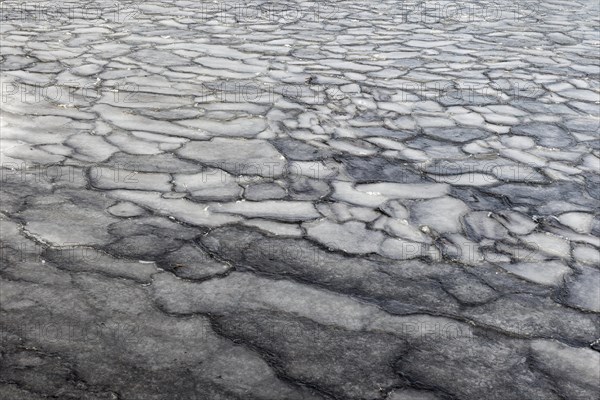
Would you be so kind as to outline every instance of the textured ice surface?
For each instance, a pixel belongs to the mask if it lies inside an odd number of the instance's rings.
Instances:
[[[528,263],[526,262],[522,263],[508,264],[500,265],[506,270],[525,279],[541,284],[552,285],[558,285],[562,284],[564,275],[572,271],[568,267],[560,262],[554,261],[547,261],[549,262]]]
[[[417,225],[430,227],[439,232],[457,232],[461,230],[461,218],[469,209],[467,205],[461,201],[450,197],[442,197],[437,199],[427,200],[415,203],[410,211],[411,217]]]
[[[236,175],[259,175],[273,178],[281,175],[285,167],[285,158],[270,144],[266,141],[258,140],[236,139],[216,138],[205,142],[194,141],[190,142],[183,147],[178,153],[183,158],[190,159],[225,170]]]
[[[87,3],[73,0],[58,4],[2,2],[1,42],[0,201],[0,399],[260,400],[591,400],[600,396],[600,216],[600,136],[597,1],[428,3],[398,1],[282,2],[131,1]]]

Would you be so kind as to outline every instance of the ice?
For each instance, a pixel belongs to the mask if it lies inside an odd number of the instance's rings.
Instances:
[[[234,175],[256,175],[273,178],[281,176],[286,167],[286,160],[272,145],[264,140],[215,138],[209,141],[192,141],[184,145],[177,153],[182,157],[204,163],[227,171]]]
[[[357,63],[349,61],[334,60],[330,60],[326,59],[319,62],[323,65],[329,66],[335,69],[340,70],[348,70],[353,71],[364,72],[377,71],[381,69],[381,67],[374,66]]]
[[[326,220],[322,220],[304,224],[302,228],[306,229],[308,237],[319,242],[328,247],[344,251],[353,254],[374,253],[378,251],[384,237],[383,233],[367,229],[364,223],[356,221],[351,221],[340,224],[333,223]]]
[[[91,171],[90,181],[93,186],[102,189],[118,189],[139,190],[163,192],[170,192],[172,189],[170,174],[153,173],[149,173],[119,169],[112,170],[108,169],[99,168]]]
[[[356,186],[356,189],[361,192],[377,196],[386,196],[387,198],[406,199],[430,199],[445,196],[449,190],[449,186],[445,184],[408,184],[386,183],[375,183],[371,184],[360,184]]]
[[[408,215],[408,210],[399,200],[393,200],[386,203],[380,207],[380,210],[392,217],[402,219],[407,219]]]
[[[106,160],[113,154],[119,150],[119,148],[109,143],[102,137],[98,136],[94,136],[88,133],[83,133],[70,136],[64,143],[75,150],[73,157],[85,161],[94,162],[98,162]]]
[[[230,270],[231,266],[213,259],[205,252],[196,246],[187,244],[176,250],[166,254],[161,259],[159,265],[164,269],[172,271],[178,276],[187,279],[196,279],[200,280],[217,275],[223,274]]]
[[[525,136],[505,136],[501,138],[502,143],[508,147],[516,149],[523,150],[529,149],[535,146],[535,142],[532,138]]]
[[[434,138],[438,139],[445,140],[456,143],[464,143],[472,141],[476,139],[481,139],[491,135],[483,129],[473,128],[468,128],[456,127],[454,128],[445,129],[443,128],[439,128],[425,129],[425,134]]]
[[[444,41],[426,40],[428,41],[422,40],[410,40],[404,44],[408,46],[425,48],[442,47],[454,44],[456,42],[452,41]]]
[[[175,191],[180,192],[187,192],[197,197],[201,197],[226,200],[236,199],[240,197],[242,192],[242,188],[235,177],[224,171],[214,168],[195,174],[175,174],[173,180]]]
[[[573,250],[573,256],[575,260],[581,263],[593,265],[597,265],[600,264],[600,253],[598,250],[588,246],[575,246]]]
[[[548,182],[548,178],[536,170],[536,169],[526,165],[520,164],[513,165],[509,164],[507,165],[494,165],[491,172],[499,179],[506,182],[521,182],[544,183]]]
[[[600,376],[600,354],[590,349],[578,347],[572,347],[554,340],[536,340],[531,343],[532,358],[541,369],[548,374],[559,383],[561,388],[566,395],[573,399],[581,400],[592,397],[600,390],[599,378]]]
[[[171,53],[166,53],[162,51],[151,49],[143,49],[131,54],[131,57],[140,61],[148,62],[154,65],[165,66],[185,65],[189,63],[189,60]]]
[[[517,118],[512,116],[496,114],[488,113],[490,114],[484,114],[483,117],[484,118],[486,122],[497,125],[516,125],[521,121]]]
[[[106,213],[98,211],[90,207],[76,206],[69,202],[60,202],[57,204],[39,205],[23,211],[20,215],[26,222],[24,227],[25,231],[41,240],[58,246],[73,245],[82,245],[107,244],[113,240],[107,229],[107,225],[117,220]]]
[[[88,64],[80,66],[71,69],[71,72],[77,75],[83,76],[87,76],[94,75],[102,71],[102,67],[98,65],[94,64]]]
[[[160,193],[152,192],[124,190],[116,190],[109,193],[110,196],[116,199],[132,202],[139,205],[153,210],[162,215],[171,216],[182,221],[195,225],[206,226],[217,226],[238,221],[241,219],[235,216],[222,214],[216,214],[208,210],[208,206],[195,203],[185,199],[168,199],[161,197]]]
[[[597,268],[583,267],[577,270],[576,273],[571,276],[567,285],[568,303],[573,306],[586,310],[589,310],[597,313],[600,312],[600,272]]]
[[[206,131],[215,136],[234,137],[244,137],[249,138],[254,137],[261,132],[266,129],[267,125],[265,119],[257,118],[242,118],[226,121],[210,120],[202,118],[198,118],[190,120],[182,120],[177,123]]]
[[[280,199],[286,197],[287,193],[285,189],[279,185],[272,183],[263,183],[259,184],[255,184],[247,186],[244,193],[244,197],[248,200],[257,201],[271,199]]]
[[[149,118],[143,116],[125,112],[127,110],[102,104],[99,104],[91,108],[100,115],[107,121],[125,130],[140,131],[148,131],[153,133],[170,135],[193,139],[208,139],[209,135],[196,129],[189,128],[166,121],[162,121]]]
[[[483,186],[494,185],[500,182],[493,176],[488,174],[476,173],[467,173],[469,174],[451,175],[439,175],[429,174],[430,177],[437,182],[448,183],[457,186]]]
[[[406,389],[399,389],[394,391],[390,394],[386,400],[439,400],[440,398],[432,392],[418,390]]]
[[[447,233],[442,239],[438,239],[438,246],[441,246],[442,253],[445,257],[461,263],[467,265],[473,266],[481,264],[484,260],[483,254],[481,252],[478,244],[468,239],[461,234],[457,233]]]
[[[355,141],[354,142],[337,140],[329,141],[329,145],[333,148],[342,151],[346,153],[355,155],[360,156],[368,156],[373,155],[377,153],[377,149],[373,146],[369,146],[369,144],[365,142],[361,142]]]
[[[520,125],[511,129],[512,134],[531,137],[533,139],[542,146],[562,148],[573,144],[573,140],[568,133],[561,129],[560,127],[553,125],[541,123],[535,123],[527,125]]]
[[[465,203],[459,200],[447,196],[440,198],[422,201],[414,204],[410,210],[411,218],[417,224],[430,227],[439,232],[459,232],[461,229],[461,217],[470,210]]]
[[[417,125],[423,128],[441,128],[452,127],[456,124],[451,120],[447,118],[443,117],[421,116],[415,116],[416,121]]]
[[[188,139],[170,136],[163,135],[155,133],[150,132],[138,131],[132,131],[131,134],[144,140],[164,143],[175,144],[182,144],[188,141]]]
[[[513,233],[520,235],[525,235],[530,233],[536,228],[538,224],[529,217],[518,212],[510,211],[502,211],[497,213],[493,213],[492,216],[495,219],[506,228]]]
[[[108,208],[107,211],[111,214],[118,217],[135,217],[143,215],[146,213],[144,209],[132,203],[128,202],[119,202],[114,205]]]
[[[592,223],[594,218],[593,214],[585,213],[572,212],[570,213],[566,213],[559,215],[558,219],[562,224],[572,229],[576,232],[581,233],[591,233]]]
[[[531,167],[542,167],[546,166],[547,162],[545,159],[536,156],[530,153],[521,150],[513,149],[501,149],[500,153],[502,156]]]
[[[592,102],[596,102],[596,103],[600,102],[600,93],[588,90],[572,89],[562,91],[558,93],[563,96],[574,99]]]
[[[2,53],[0,314],[2,318],[0,399],[137,399],[384,400],[589,400],[599,395],[600,231],[600,165],[597,1],[537,2],[535,8],[493,18],[439,15],[431,7],[393,2],[300,3],[272,5],[148,0],[99,8],[71,0],[74,11],[49,20],[28,6],[26,14],[3,2]],[[511,8],[508,0],[500,0],[493,9]]]
[[[301,221],[314,219],[320,216],[311,202],[291,201],[266,200],[261,202],[245,201],[240,201],[232,203],[212,204],[208,207],[210,211],[216,213],[223,213],[240,215],[252,218],[263,218],[284,221]]]
[[[293,224],[287,223],[283,223],[270,220],[260,219],[250,219],[243,222],[243,224],[249,226],[257,228],[275,235],[281,236],[302,237],[302,231],[299,226]]]
[[[561,237],[547,233],[533,233],[522,237],[522,240],[525,245],[543,253],[550,255],[557,256],[564,259],[570,258],[570,245],[569,241],[564,239]]]
[[[427,236],[419,229],[409,224],[406,220],[381,217],[373,225],[373,227],[384,231],[393,236],[415,242],[431,243],[431,239]]]
[[[506,238],[508,234],[508,230],[501,225],[500,223],[493,219],[491,213],[483,211],[473,212],[468,214],[463,218],[466,225],[466,230],[473,239],[480,241],[485,238],[492,239],[502,239]]]
[[[154,142],[149,142],[135,138],[134,136],[118,132],[116,132],[107,137],[106,140],[124,151],[131,154],[145,154],[149,155],[158,154],[163,152],[163,148],[160,147],[160,143]],[[170,149],[175,149],[179,147],[177,144],[176,146]]]
[[[96,272],[120,278],[132,279],[139,282],[145,283],[149,283],[153,274],[159,271],[153,263],[141,263],[136,260],[131,260],[115,258],[105,253],[90,247],[76,246],[70,247],[70,246],[65,247],[51,248],[43,253],[43,257],[57,264],[60,268],[75,272],[80,272],[87,271]]]
[[[452,119],[460,124],[468,126],[483,126],[485,121],[479,114],[475,113],[463,113],[457,114],[452,116]]]
[[[361,206],[371,207],[375,208],[384,203],[389,199],[385,196],[377,192],[363,191],[355,189],[351,182],[334,181],[332,185],[334,189],[333,198],[339,200],[354,204]]]
[[[501,267],[512,273],[530,281],[544,285],[550,285],[557,286],[561,285],[566,274],[572,272],[570,268],[561,262],[555,261],[547,261],[543,262],[523,262],[512,264],[501,264]]]
[[[62,162],[64,160],[64,156],[59,155],[55,155],[23,143],[19,141],[3,140],[0,141],[0,146],[2,157],[2,163],[5,165],[22,165],[21,161],[40,162],[46,164],[54,164]]]

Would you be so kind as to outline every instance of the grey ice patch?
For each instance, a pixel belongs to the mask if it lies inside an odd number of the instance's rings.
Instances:
[[[177,152],[180,156],[222,169],[234,175],[254,175],[273,178],[281,176],[284,172],[287,164],[285,159],[269,142],[261,140],[215,138],[209,141],[193,141],[186,144]]]
[[[338,224],[325,220],[309,223],[303,225],[307,232],[308,237],[321,243],[327,246],[353,254],[360,254],[377,252],[384,238],[383,234],[379,232],[367,229],[364,223],[355,221],[350,221],[342,224]]]

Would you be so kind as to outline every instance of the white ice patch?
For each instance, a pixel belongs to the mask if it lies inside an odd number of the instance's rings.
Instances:
[[[367,229],[364,223],[356,221],[350,221],[342,224],[338,224],[325,220],[322,220],[310,223],[307,223],[303,225],[307,232],[308,237],[332,248],[354,254],[374,253],[378,251],[381,244],[384,239],[384,235],[380,232]]]
[[[406,184],[382,182],[383,183],[361,184],[357,185],[356,189],[361,192],[368,193],[377,193],[391,199],[395,198],[400,199],[430,199],[445,196],[449,191],[450,187],[445,184]]]
[[[570,268],[561,262],[557,261],[545,261],[543,262],[527,262],[512,264],[501,264],[500,266],[504,269],[512,273],[530,281],[544,285],[549,285],[556,286],[562,284],[565,275],[571,272]]]
[[[470,210],[465,203],[460,200],[447,196],[436,199],[426,200],[421,202],[415,203],[411,209],[411,217],[417,224],[429,226],[439,232],[458,232],[462,231],[460,218]]]
[[[222,204],[214,203],[210,204],[209,211],[216,213],[222,213],[235,214],[252,218],[263,218],[284,221],[304,221],[321,217],[311,202],[301,201],[288,201],[266,200],[261,202],[243,201]]]

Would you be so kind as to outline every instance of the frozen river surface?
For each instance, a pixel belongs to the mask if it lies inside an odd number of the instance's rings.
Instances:
[[[599,2],[592,0],[567,1],[427,3],[384,1],[241,3],[153,0],[136,2],[2,3],[2,87],[1,168],[2,265],[0,269],[0,399],[243,400],[590,400],[599,398],[600,227],[599,52]]]

